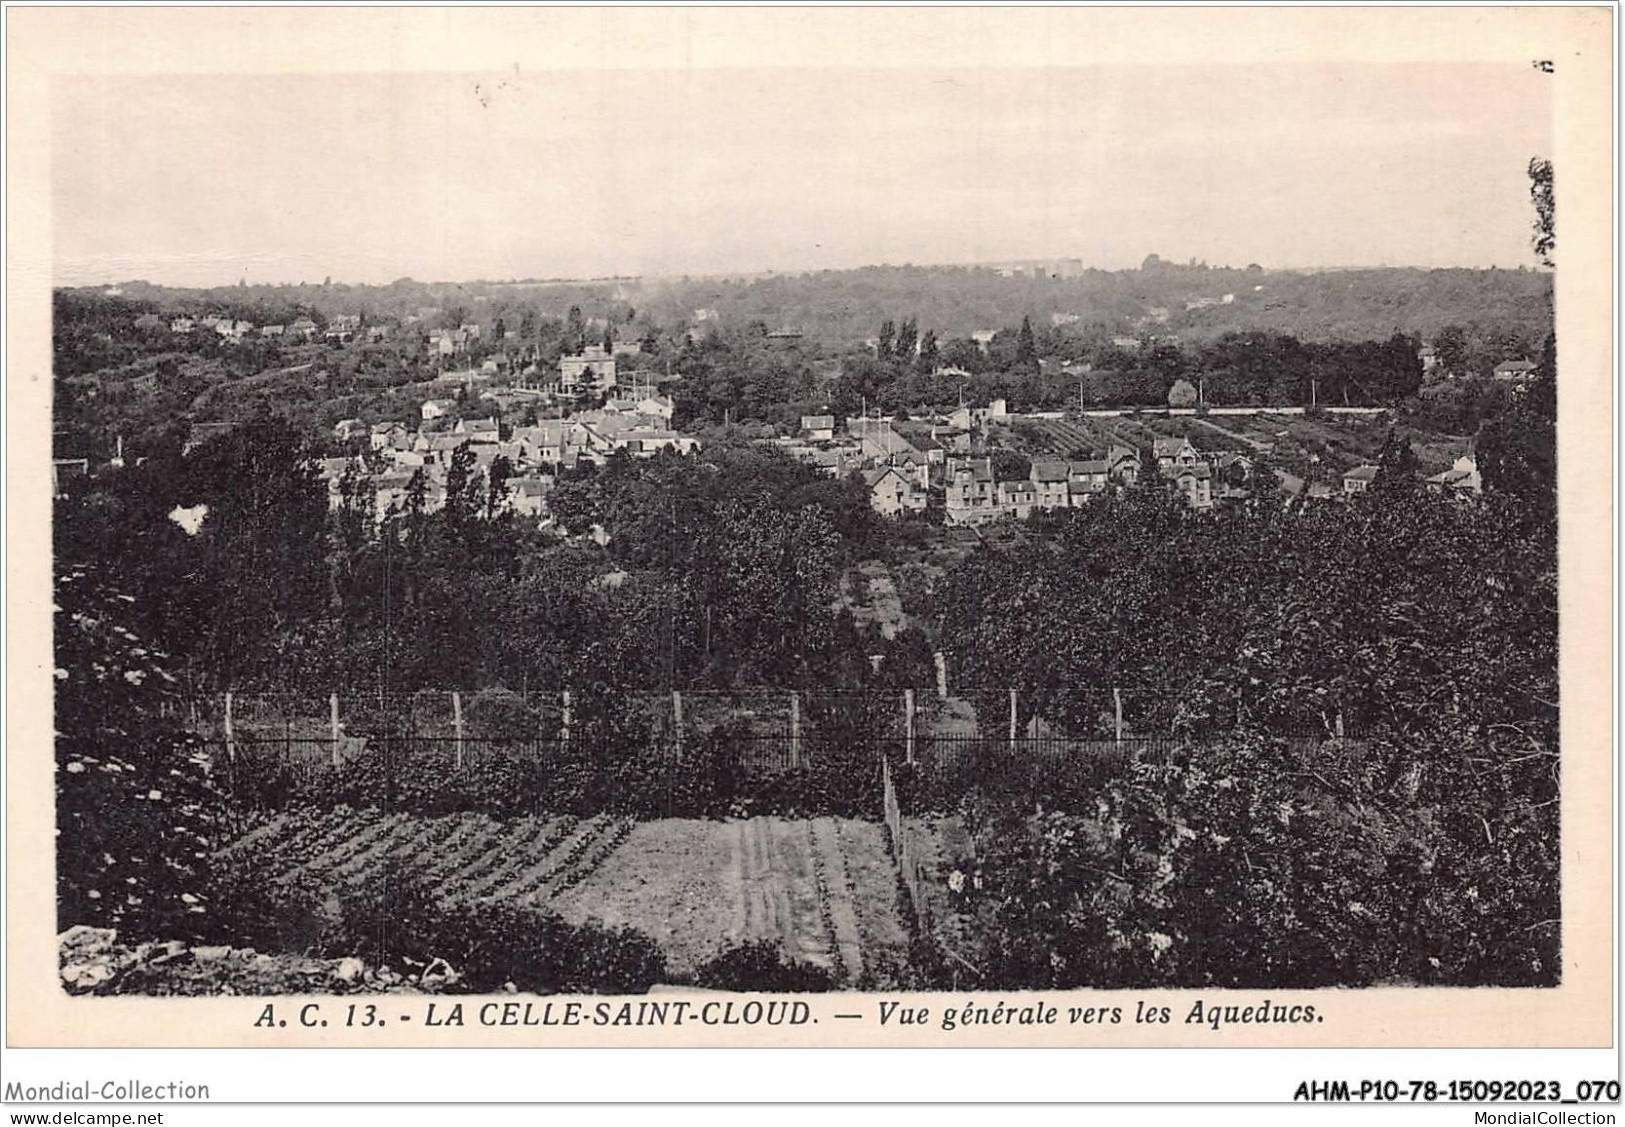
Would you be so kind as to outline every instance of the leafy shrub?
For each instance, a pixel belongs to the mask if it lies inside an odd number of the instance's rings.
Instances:
[[[464,722],[469,735],[496,736],[514,732],[539,730],[542,720],[542,713],[529,705],[521,694],[502,689],[489,688],[479,690],[464,704]]]
[[[776,942],[757,940],[727,948],[700,967],[695,976],[695,983],[699,988],[743,992],[828,992],[839,986],[830,974],[819,967],[786,959]]]
[[[233,852],[216,862],[207,889],[208,915],[198,937],[207,941],[263,951],[296,954],[315,954],[327,948],[340,911],[337,898],[309,882],[278,884],[276,872],[250,851]]]
[[[977,960],[992,981],[1009,988],[1143,987],[1306,988],[1390,983],[1523,986],[1555,984],[1559,967],[1556,929],[1526,923],[1556,918],[1555,853],[1539,832],[1527,798],[1555,795],[1554,779],[1525,796],[1502,795],[1469,825],[1457,823],[1474,784],[1459,778],[1432,795],[1410,768],[1441,749],[1375,744],[1362,756],[1307,758],[1287,741],[1240,733],[1155,763],[1139,761],[1096,788],[1090,814],[1036,810],[1030,795],[979,793],[964,808],[985,882],[975,899],[984,943]]]
[[[878,816],[878,750],[867,732],[846,727],[803,737],[804,762],[794,770],[761,770],[744,758],[754,737],[739,726],[721,725],[707,733],[691,733],[680,748],[671,737],[629,725],[579,730],[569,742],[516,740],[502,745],[469,740],[460,768],[452,741],[379,741],[344,756],[342,763],[292,763],[270,752],[239,755],[230,775],[235,800],[246,809],[348,806],[380,808],[431,816],[474,810],[500,817],[546,810],[587,816],[601,812],[638,817],[730,817],[756,814]]]
[[[182,730],[178,694],[165,657],[141,634],[135,600],[87,569],[69,569],[56,578],[56,677],[55,722],[58,930],[77,924],[117,928],[125,938],[189,938],[204,922],[204,886],[222,807],[211,776],[211,760],[198,738]]]
[[[479,993],[497,992],[509,984],[530,993],[640,993],[671,977],[655,941],[633,929],[571,924],[553,913],[510,903],[487,903],[474,908],[444,904],[426,882],[393,864],[364,887],[327,891],[296,882],[277,884],[250,858],[223,868],[214,889],[213,940],[268,951],[336,958],[354,956],[371,965],[424,968],[440,958],[459,976],[450,989]]]

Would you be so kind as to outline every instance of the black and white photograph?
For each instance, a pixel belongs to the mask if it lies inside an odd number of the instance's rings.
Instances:
[[[573,69],[119,72],[57,78],[50,99],[50,545],[50,568],[56,987],[72,998],[509,995],[644,998],[950,993],[967,1024],[1000,1020],[966,1000],[1076,991],[1562,988],[1567,974],[1559,589],[1558,409],[1574,385],[1557,332],[1557,278],[1585,231],[1559,224],[1557,58],[1161,63],[1153,54],[1073,63],[651,68],[621,64],[607,32],[597,64]],[[1283,996],[1248,1016],[1218,1006],[1197,1025],[1314,1023],[1313,996]],[[1611,474],[1607,448],[1564,452],[1562,475]]]

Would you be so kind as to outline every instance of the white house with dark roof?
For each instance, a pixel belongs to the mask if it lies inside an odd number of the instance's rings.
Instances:
[[[985,458],[961,460],[949,459],[945,474],[946,488],[945,522],[956,525],[975,524],[995,519],[1000,515],[999,497],[989,460]]]
[[[1482,479],[1473,453],[1468,453],[1456,459],[1451,468],[1426,479],[1427,486],[1433,491],[1460,496],[1476,496],[1482,492]]]
[[[547,513],[547,497],[552,484],[552,478],[538,475],[528,475],[510,480],[509,485],[510,504],[517,514],[529,516],[541,516]]]
[[[1157,463],[1158,469],[1164,476],[1170,476],[1179,469],[1193,467],[1202,461],[1194,446],[1188,439],[1180,437],[1160,437],[1153,440],[1153,456]]]
[[[398,448],[406,446],[409,432],[403,424],[393,421],[384,421],[374,424],[370,429],[370,443],[373,450],[382,450],[388,448]]]
[[[1032,461],[1029,475],[1036,491],[1034,503],[1038,508],[1069,508],[1069,464],[1066,460],[1044,459]]]
[[[864,471],[863,478],[868,491],[871,508],[882,515],[895,516],[910,512],[921,512],[926,508],[927,496],[910,478],[893,466],[884,466]]]
[[[800,417],[800,434],[806,441],[827,442],[834,440],[835,419],[833,415],[811,415]]]
[[[1131,486],[1136,483],[1141,467],[1141,459],[1137,450],[1130,446],[1114,444],[1108,448],[1106,459],[1111,480],[1120,484]]]
[[[1212,508],[1212,467],[1199,461],[1198,464],[1177,466],[1170,477],[1176,489],[1182,493],[1187,504],[1191,509],[1200,511]]]
[[[452,430],[454,434],[463,436],[473,443],[484,444],[493,444],[499,442],[499,425],[497,420],[493,418],[460,419]]]
[[[669,425],[675,413],[675,402],[668,396],[655,394],[642,396],[638,401],[636,409],[638,414],[646,417],[659,419]]]
[[[1072,507],[1078,507],[1093,497],[1107,491],[1113,479],[1108,461],[1104,459],[1087,459],[1068,462],[1068,492],[1069,502]]]
[[[1370,464],[1363,464],[1344,473],[1342,477],[1343,491],[1346,496],[1352,496],[1367,491],[1377,476],[1378,466]]]
[[[1022,519],[1028,518],[1036,504],[1037,492],[1033,481],[1025,479],[997,482],[997,503],[1004,513]]]

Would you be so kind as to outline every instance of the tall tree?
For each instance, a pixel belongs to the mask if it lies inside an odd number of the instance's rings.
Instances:
[[[329,598],[327,548],[328,499],[309,448],[286,421],[265,413],[226,436],[208,442],[186,457],[181,503],[206,505],[206,515],[184,558],[168,561],[175,570],[175,596],[187,612],[170,615],[173,635],[165,640],[174,652],[185,648],[199,663],[201,673],[226,685],[254,675],[269,675],[286,660],[297,660],[297,630],[321,614]]]
[[[1555,197],[1552,161],[1533,157],[1529,163],[1530,193],[1536,212],[1533,228],[1534,232],[1532,243],[1534,251],[1544,265],[1550,268],[1554,267],[1553,255],[1555,250]]]
[[[1467,332],[1461,325],[1446,325],[1436,333],[1433,342],[1439,367],[1446,374],[1452,376],[1460,376],[1466,373],[1467,353]]]
[[[894,354],[897,358],[906,361],[913,357],[918,339],[917,318],[910,316],[902,321],[893,346]]]
[[[568,353],[580,353],[584,347],[585,337],[585,323],[580,306],[573,305],[568,308],[565,321],[564,340],[564,350]]]
[[[1554,333],[1548,335],[1542,351],[1542,363],[1529,381],[1513,390],[1510,406],[1489,418],[1480,429],[1476,444],[1477,461],[1485,489],[1525,500],[1544,521],[1555,521],[1556,489],[1556,354]]]
[[[1377,466],[1378,471],[1371,485],[1372,494],[1378,496],[1414,493],[1419,487],[1419,461],[1409,442],[1394,429],[1390,428],[1378,457]]]
[[[1017,364],[1035,366],[1038,362],[1038,355],[1033,330],[1029,316],[1024,315],[1017,342],[1016,358]]]
[[[508,484],[514,475],[513,467],[507,455],[498,455],[493,460],[487,471],[487,491],[485,513],[487,520],[494,519],[508,508],[509,500]]]
[[[940,354],[935,330],[927,330],[921,340],[919,359],[919,367],[921,371],[929,372],[934,370],[938,365],[940,360]]]

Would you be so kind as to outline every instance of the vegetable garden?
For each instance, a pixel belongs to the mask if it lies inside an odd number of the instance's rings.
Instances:
[[[530,816],[501,820],[472,812],[433,817],[342,807],[289,811],[268,817],[220,851],[225,864],[252,858],[281,893],[302,890],[315,900],[357,895],[409,870],[448,911],[468,913],[496,908],[545,910],[572,924],[632,929],[655,942],[675,978],[683,979],[729,949],[761,942],[775,947],[787,961],[817,967],[836,985],[898,986],[906,982],[909,933],[898,912],[895,876],[881,825],[840,818],[790,819],[766,817],[724,821],[665,819],[641,822],[611,815]]]

